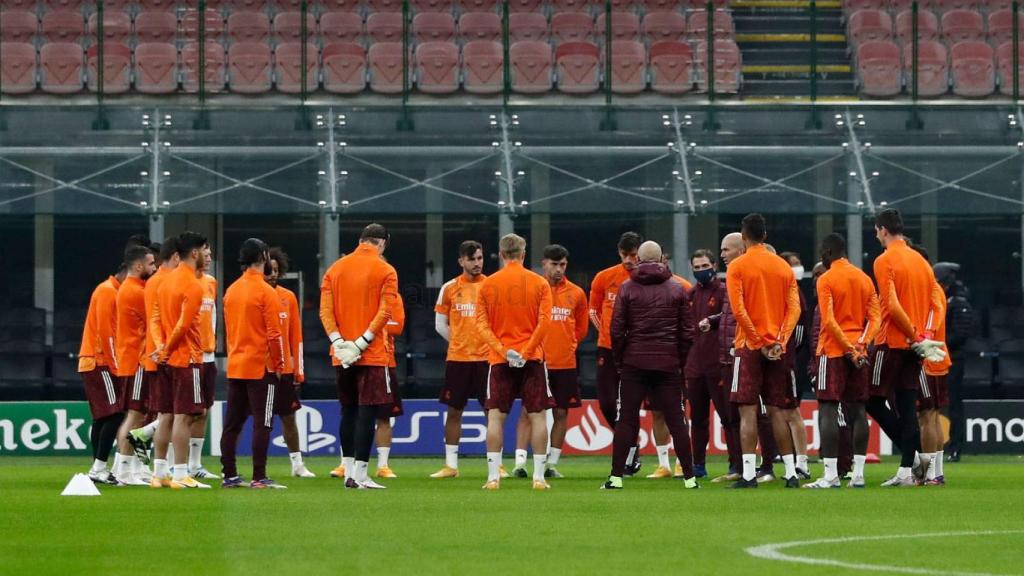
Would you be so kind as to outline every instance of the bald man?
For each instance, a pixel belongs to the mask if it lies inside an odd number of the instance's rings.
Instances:
[[[653,404],[661,409],[672,437],[683,472],[685,488],[699,488],[694,472],[689,432],[683,412],[682,364],[688,353],[691,337],[685,327],[687,301],[684,287],[662,261],[662,249],[656,242],[646,241],[638,249],[639,264],[630,272],[630,279],[621,285],[615,303],[610,330],[613,359],[620,373],[612,471],[603,489],[621,489],[627,459],[639,432],[639,413],[643,400],[650,396]]]

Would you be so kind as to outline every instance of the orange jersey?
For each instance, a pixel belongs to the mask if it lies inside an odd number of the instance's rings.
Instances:
[[[797,283],[792,270],[782,258],[768,252],[763,243],[751,247],[727,267],[727,286],[729,302],[736,320],[736,335],[734,344],[736,348],[744,347],[755,350],[776,343],[786,346],[800,316],[801,311]]]
[[[213,362],[216,349],[216,308],[217,280],[209,274],[204,274],[199,280],[203,290],[203,296],[199,319],[199,328],[204,362]]]
[[[591,284],[589,300],[589,314],[597,323],[599,327],[598,342],[598,347],[611,349],[610,329],[616,296],[622,283],[630,279],[629,273],[621,263],[599,272],[594,278]]]
[[[195,267],[182,261],[160,284],[150,322],[150,328],[155,344],[165,346],[162,355],[170,366],[182,368],[202,362],[202,347],[199,326],[199,314],[203,298],[203,290],[199,280],[195,277]]]
[[[510,349],[518,351],[526,360],[543,360],[543,352],[541,345],[548,331],[552,306],[552,292],[549,284],[543,277],[523,267],[521,262],[511,261],[500,271],[487,278],[481,286],[476,309],[476,322],[480,335],[490,348],[488,359],[491,365],[507,363],[506,351]]]
[[[889,243],[886,249],[874,262],[874,271],[880,302],[882,328],[876,339],[877,345],[887,345],[893,349],[907,349],[922,333],[936,331],[944,321],[946,302],[941,289],[935,280],[933,271],[924,258],[910,247],[900,238]]]
[[[576,369],[576,350],[580,341],[586,337],[589,324],[587,297],[581,288],[568,280],[564,280],[551,288],[552,295],[551,324],[542,345],[548,369]]]
[[[923,365],[925,373],[930,376],[940,376],[948,374],[952,365],[951,358],[948,348],[945,343],[946,341],[946,326],[944,321],[938,328],[934,335],[936,340],[943,343],[943,349],[946,354],[943,360],[936,362],[932,362],[925,360]],[[945,293],[943,290],[943,296],[945,299]]]
[[[115,342],[117,326],[116,304],[117,294],[121,284],[115,277],[111,276],[96,287],[91,296],[86,318],[79,354],[79,372],[87,372],[99,367],[111,367],[116,374],[117,368],[116,346]]]
[[[146,327],[145,334],[145,351],[143,359],[143,366],[145,371],[152,372],[157,370],[157,364],[150,359],[150,355],[154,352],[156,348],[151,327],[151,321],[155,307],[157,292],[162,282],[168,277],[169,273],[162,265],[146,282],[144,291]]]
[[[301,319],[297,298],[291,290],[279,285],[274,288],[279,300],[281,308],[281,324],[282,340],[285,344],[284,351],[284,357],[285,367],[282,373],[287,374],[294,374],[296,382],[304,382],[303,341]]]
[[[321,287],[320,317],[327,335],[336,334],[348,341],[354,341],[368,331],[375,336],[356,365],[369,366],[387,366],[390,360],[385,345],[384,328],[397,297],[398,278],[395,269],[381,259],[377,247],[363,242],[350,254],[336,261],[325,273]],[[338,359],[332,355],[332,364],[339,365]]]
[[[114,375],[124,377],[133,376],[136,372],[144,353],[147,323],[145,309],[145,281],[136,277],[127,277],[117,293],[116,303],[117,319],[116,346],[117,368]]]
[[[261,380],[267,372],[284,372],[285,348],[281,332],[282,310],[279,295],[265,280],[262,272],[249,269],[229,287],[224,296],[224,317],[228,352],[227,375],[229,379],[250,380]]]
[[[473,280],[467,280],[463,274],[443,285],[434,309],[436,313],[442,314],[448,317],[450,332],[450,338],[446,360],[462,362],[486,361],[490,350],[480,335],[475,323],[477,301],[480,288],[487,277],[482,274]]]
[[[390,358],[388,366],[393,368],[397,367],[395,338],[403,332],[406,319],[404,308],[404,302],[400,294],[397,295],[395,304],[391,311],[391,318],[387,323],[385,329],[387,337],[387,347]]]
[[[673,278],[683,286],[685,292],[689,292],[693,287],[691,283],[684,278],[678,275],[673,274]]]
[[[817,290],[821,326],[816,354],[836,358],[855,350],[856,345],[866,345],[874,340],[880,327],[880,309],[874,285],[866,274],[843,258],[832,263],[829,269],[817,280]]]

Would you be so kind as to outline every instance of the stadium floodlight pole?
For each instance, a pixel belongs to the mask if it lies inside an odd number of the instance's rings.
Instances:
[[[848,146],[854,155],[860,187],[864,197],[864,201],[869,214],[874,215],[876,212],[876,207],[874,203],[870,186],[869,176],[864,167],[861,145],[854,129],[854,119],[851,113],[848,109],[845,114],[845,122],[848,134],[849,142]]]
[[[680,166],[680,178],[684,186],[687,198],[687,209],[691,214],[695,213],[695,202],[688,162],[687,157],[687,148],[682,133],[681,120],[679,114],[678,109],[673,109],[673,126],[675,133],[675,151],[678,157]]]
[[[150,178],[151,182],[149,210],[154,216],[158,216],[160,204],[160,186],[161,182],[160,177],[162,168],[161,163],[161,151],[163,147],[160,132],[162,124],[158,107],[154,110],[151,123],[152,129],[152,139],[148,148],[151,155],[150,170]]]
[[[515,177],[512,165],[512,144],[509,137],[510,125],[511,122],[509,116],[503,111],[500,116],[501,140],[501,147],[504,168],[501,179],[505,183],[507,208],[508,212],[513,216],[516,210],[514,189]]]
[[[335,116],[332,108],[329,108],[327,125],[328,129],[328,137],[326,149],[328,165],[328,180],[330,192],[330,212],[333,216],[337,214],[337,193],[338,179],[337,158],[335,134]]]

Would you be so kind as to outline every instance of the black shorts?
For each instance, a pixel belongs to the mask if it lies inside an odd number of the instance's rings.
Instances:
[[[570,369],[550,369],[547,371],[548,383],[551,393],[555,400],[556,407],[565,410],[582,406],[580,398],[580,386],[577,368]]]
[[[208,408],[212,407],[215,400],[215,391],[218,372],[217,367],[215,362],[207,362],[202,364],[201,379],[201,386],[204,405]]]

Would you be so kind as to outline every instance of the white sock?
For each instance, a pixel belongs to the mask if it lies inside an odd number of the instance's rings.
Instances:
[[[488,478],[488,482],[500,480],[500,469],[502,456],[501,452],[487,452]]]
[[[139,474],[141,467],[141,462],[134,453],[128,457],[130,473],[135,474]]]
[[[155,459],[153,462],[154,466],[154,470],[153,475],[158,478],[162,479],[168,476],[168,461],[165,459]]]
[[[906,479],[912,477],[912,469],[909,467],[898,467],[897,477],[900,479]]]
[[[866,462],[866,455],[854,455],[853,459],[854,463],[853,468],[853,476],[859,478],[864,478],[864,469]]]
[[[935,453],[934,463],[935,467],[935,476],[940,477],[944,476],[943,464],[944,460],[944,451],[940,450]]]
[[[112,464],[111,470],[115,475],[120,474],[121,470],[122,456],[119,452],[115,452],[114,461],[113,466]]]
[[[824,480],[831,482],[838,478],[838,458],[823,458],[824,466]]]
[[[558,462],[563,449],[551,447],[549,450],[547,462],[548,465],[554,467]]]
[[[543,454],[539,456],[535,454],[533,458],[534,460],[533,481],[544,481],[545,472],[547,463],[547,456]]]
[[[303,460],[301,452],[289,452],[289,458],[291,462],[293,469],[303,466]]]
[[[353,477],[355,466],[355,461],[353,457],[343,457],[342,464],[345,469],[345,476],[346,480]]]
[[[445,465],[450,468],[454,469],[458,469],[458,444],[453,445],[445,444]]]
[[[794,458],[793,454],[782,455],[782,457],[785,469],[785,478],[791,478],[796,475]]]
[[[186,477],[188,472],[187,468],[187,464],[175,464],[173,467],[173,480],[178,481],[184,480]]]
[[[810,471],[809,470],[808,462],[808,458],[806,454],[800,455],[798,454],[796,457],[796,467],[806,472]]]
[[[204,442],[204,438],[190,438],[189,445],[188,465],[189,471],[196,471],[202,467],[201,460],[202,453]]]
[[[353,477],[356,482],[362,483],[368,481],[368,462],[355,461],[355,469]]]
[[[344,466],[345,464],[345,456],[342,450],[339,449],[340,461],[340,465]]]
[[[931,480],[935,478],[936,474],[935,470],[936,466],[935,461],[935,452],[928,455],[929,460],[926,475],[926,479]]]
[[[159,419],[157,419],[139,429],[147,440],[151,439],[154,435],[159,423]]]
[[[176,462],[175,453],[173,443],[169,443],[167,450],[167,456],[166,458],[169,463],[173,463]]]
[[[379,468],[384,468],[388,467],[388,460],[390,451],[390,447],[377,447],[377,454],[378,455],[377,466]]]
[[[528,451],[524,449],[524,450],[517,449],[515,452],[515,468],[520,468],[525,467],[528,456]]]
[[[669,450],[669,445],[656,445],[656,450],[658,459],[658,463],[659,467],[667,469],[671,468],[670,467],[669,456],[668,454]]]
[[[745,480],[753,480],[756,475],[756,454],[742,454],[743,478]]]
[[[91,472],[100,472],[106,470],[107,463],[98,459],[94,459],[94,461],[92,465]]]

